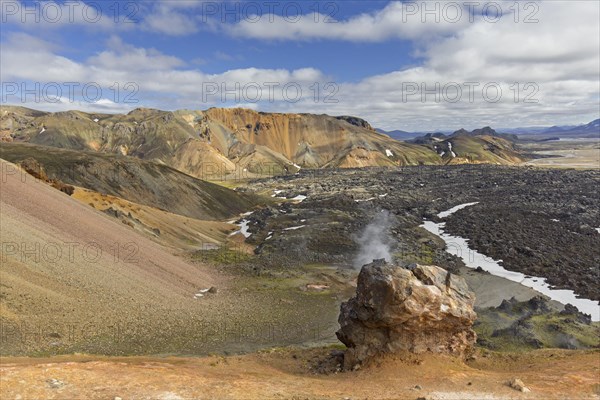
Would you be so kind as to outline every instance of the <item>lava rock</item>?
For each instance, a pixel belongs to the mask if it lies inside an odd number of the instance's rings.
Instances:
[[[344,357],[344,369],[351,370],[357,365],[366,363],[378,355],[403,351],[418,353],[428,352],[445,353],[462,356],[469,352],[476,341],[476,334],[471,328],[477,316],[473,310],[475,298],[463,279],[436,266],[418,265],[412,270],[389,264],[382,260],[377,260],[372,263],[363,266],[358,278],[356,296],[341,305],[341,312],[338,320],[341,328],[336,332],[337,338],[348,347]]]

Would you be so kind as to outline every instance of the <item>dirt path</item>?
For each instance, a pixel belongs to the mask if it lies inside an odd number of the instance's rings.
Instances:
[[[408,356],[405,361],[387,359],[379,365],[354,372],[325,375],[314,373],[311,369],[330,352],[325,349],[302,350],[287,349],[241,356],[196,358],[97,358],[74,356],[49,359],[3,359],[0,365],[1,399],[113,399],[118,396],[124,399],[382,399],[415,399],[422,396],[429,399],[597,399],[599,390],[600,354],[596,352],[545,350],[519,354],[497,354],[479,355],[477,360],[467,365],[455,359],[434,355]],[[531,389],[531,393],[522,393],[508,387],[505,382],[517,376]]]

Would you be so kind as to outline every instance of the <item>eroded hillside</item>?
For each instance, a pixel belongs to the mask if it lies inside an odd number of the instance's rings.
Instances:
[[[91,114],[77,111],[49,113],[4,105],[0,114],[0,136],[3,141],[28,142],[47,146],[133,156],[142,159],[158,161],[201,179],[215,180],[232,174],[265,175],[294,172],[301,168],[346,168],[379,166],[430,165],[462,163],[481,163],[510,164],[522,162],[523,158],[506,138],[486,136],[485,130],[476,136],[466,136],[456,139],[454,150],[442,144],[445,150],[430,143],[408,143],[395,140],[374,130],[367,121],[350,116],[334,117],[326,115],[265,113],[241,108],[230,109],[212,108],[205,111],[180,110],[173,112],[138,108],[125,115]]]

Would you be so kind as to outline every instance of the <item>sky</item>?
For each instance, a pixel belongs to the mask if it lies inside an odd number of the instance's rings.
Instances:
[[[217,2],[201,0],[127,1],[36,1],[0,0],[0,58],[1,102],[49,111],[76,109],[90,112],[123,113],[138,107],[203,110],[212,107],[243,107],[264,111],[358,116],[385,130],[428,131],[491,126],[497,128],[582,124],[600,117],[600,1],[389,1],[231,1]]]

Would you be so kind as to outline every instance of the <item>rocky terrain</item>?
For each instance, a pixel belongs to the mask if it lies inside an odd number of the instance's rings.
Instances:
[[[344,368],[350,370],[371,362],[384,354],[392,354],[404,351],[415,353],[444,353],[461,356],[472,350],[476,337],[471,327],[476,317],[473,307],[475,298],[463,279],[438,267],[417,265],[410,269],[388,264],[383,260],[377,260],[370,264],[363,266],[358,277],[356,296],[342,304],[339,320],[340,330],[336,333],[341,342],[348,346],[344,356]]]
[[[594,296],[593,272],[578,267],[596,261],[594,242],[599,236],[582,225],[598,226],[597,203],[588,200],[596,195],[598,171],[560,171],[476,165],[382,169],[301,170],[297,173],[254,181],[222,182],[237,189],[217,187],[159,164],[127,157],[6,143],[0,149],[28,170],[2,160],[2,274],[0,320],[1,381],[3,393],[16,398],[132,398],[148,396],[167,399],[201,397],[257,398],[277,391],[281,396],[317,399],[362,395],[373,398],[408,397],[478,399],[517,396],[521,387],[531,391],[527,396],[541,399],[558,392],[592,398],[597,395],[597,352],[545,350],[539,348],[590,349],[598,347],[598,325],[576,309],[538,298],[532,289],[466,267],[441,240],[420,227],[423,219],[438,220],[437,214],[465,202],[480,202],[446,218],[448,229],[479,229],[495,248],[512,237],[510,229],[489,231],[485,211],[518,230],[525,223],[544,239],[533,241],[561,266],[573,261],[560,259],[566,245],[579,249],[569,280],[561,281],[560,269],[549,265],[537,273],[574,290],[587,289]],[[393,261],[398,272],[395,287],[410,290],[400,308],[367,308],[369,288],[382,280],[357,278],[357,261],[381,254]],[[466,362],[441,355],[405,353],[401,350],[437,349],[462,354],[473,342],[477,331],[478,341]],[[353,372],[342,372],[346,363],[352,368],[382,346],[399,349]],[[135,358],[104,359],[99,355],[158,355],[219,355],[193,359]],[[61,159],[80,172],[70,181],[59,172]],[[140,174],[140,181],[109,179],[117,170]],[[152,206],[135,203],[149,188],[154,188]],[[365,343],[361,331],[386,340],[366,342],[365,352],[355,350]],[[222,205],[221,196],[237,204],[240,217]],[[559,209],[568,231],[554,230]],[[334,332],[350,347],[345,359]],[[27,355],[40,357],[65,355],[44,360],[8,358]],[[523,221],[507,218],[508,210],[519,213]],[[528,268],[517,259],[505,268]],[[440,303],[439,311],[422,307],[424,303]],[[402,340],[389,340],[388,332],[402,333]],[[552,241],[545,236],[559,234],[568,238]],[[382,294],[392,295],[392,287],[383,284]],[[62,184],[73,188],[71,195],[61,192]],[[100,259],[88,251],[101,247]],[[222,386],[223,381],[236,381],[234,386]],[[432,329],[420,331],[425,320]],[[471,212],[481,216],[477,221],[469,218]],[[260,351],[246,356],[226,355]],[[443,269],[415,265],[440,265]]]
[[[0,144],[1,156],[22,166],[2,161],[2,284],[0,288],[0,353],[4,356],[51,356],[78,353],[101,355],[199,355],[245,353],[293,345],[300,346],[279,368],[292,368],[279,377],[299,382],[299,375],[313,377],[290,391],[281,386],[282,393],[313,398],[338,398],[343,392],[320,392],[306,389],[322,379],[340,374],[345,364],[335,331],[351,349],[360,348],[360,332],[394,332],[394,325],[383,327],[381,315],[363,306],[365,282],[358,277],[358,296],[351,302],[369,322],[360,328],[348,304],[338,324],[340,306],[357,292],[357,271],[364,261],[384,257],[408,273],[403,287],[413,290],[403,303],[423,312],[415,324],[403,324],[408,341],[383,340],[346,358],[351,369],[381,345],[401,350],[444,349],[462,354],[478,335],[473,359],[466,364],[426,355],[395,353],[364,367],[367,375],[391,362],[390,372],[410,364],[421,381],[405,380],[378,392],[383,399],[391,392],[419,396],[415,386],[429,385],[443,391],[422,391],[431,398],[477,398],[518,393],[507,383],[522,379],[527,387],[542,397],[551,390],[595,393],[590,371],[562,358],[554,367],[549,356],[540,356],[536,369],[547,366],[546,379],[517,368],[502,355],[542,348],[591,349],[598,348],[598,324],[572,307],[537,297],[538,293],[514,282],[465,267],[456,250],[419,226],[426,220],[439,221],[437,214],[461,204],[478,202],[443,219],[449,232],[469,238],[471,244],[485,254],[502,259],[505,268],[546,277],[553,285],[570,289],[589,298],[596,298],[599,217],[597,199],[599,171],[553,170],[483,165],[421,166],[390,168],[299,169],[264,179],[225,179],[215,186],[156,161],[100,152],[63,149],[16,142]],[[91,394],[86,379],[107,379],[120,369],[109,361],[98,366],[102,373],[79,380],[81,364],[56,365],[55,373],[41,373],[38,364],[3,365],[2,385],[11,393],[59,397],[121,395],[101,388]],[[424,377],[420,362],[446,369],[453,365],[469,382],[439,385],[439,376]],[[435,286],[441,295],[426,301],[448,303],[454,319],[419,307],[419,293],[429,295]],[[155,397],[196,395],[195,386],[157,387]],[[449,323],[446,336],[420,329],[424,320],[434,325],[440,319]],[[244,368],[282,360],[249,355]],[[452,275],[435,268],[429,280],[417,265],[438,265]],[[577,390],[555,380],[576,376],[581,387]],[[244,359],[218,356],[205,362],[218,365]],[[129,371],[139,383],[146,368],[132,365]],[[598,355],[574,350],[579,363]],[[97,260],[88,253],[99,245],[103,253]],[[222,387],[214,396],[238,393]],[[157,367],[178,371],[177,362]],[[225,369],[214,376],[219,379],[235,371]],[[242,376],[241,385],[253,385],[252,379]],[[131,386],[122,395],[140,395]],[[498,372],[496,364],[506,362],[506,371]],[[261,395],[260,389],[247,387],[248,393]],[[79,245],[70,259],[71,243]],[[21,380],[34,383],[24,389]],[[472,311],[479,316],[473,324]]]
[[[365,251],[364,231],[381,240],[396,263],[407,268],[414,263],[439,266],[464,277],[478,296],[476,307],[496,307],[514,295],[525,302],[535,295],[533,291],[499,278],[495,280],[473,270],[466,274],[462,260],[438,238],[420,227],[424,219],[437,220],[437,213],[463,203],[480,202],[447,218],[447,229],[478,229],[495,250],[514,240],[514,230],[529,229],[537,233],[521,242],[531,249],[541,248],[543,256],[556,261],[533,273],[548,278],[554,285],[570,288],[593,299],[596,294],[594,284],[597,272],[588,266],[597,265],[597,232],[588,228],[599,224],[597,204],[590,200],[596,195],[598,171],[560,171],[477,165],[442,167],[407,167],[400,169],[362,169],[302,170],[298,173],[249,182],[235,182],[236,191],[199,181],[165,166],[131,158],[54,149],[44,152],[35,145],[8,143],[0,145],[4,155],[18,161],[35,156],[47,175],[58,178],[60,158],[82,172],[71,182],[68,175],[60,178],[75,188],[71,198],[54,189],[67,209],[76,201],[95,217],[112,218],[121,228],[172,248],[201,270],[209,268],[213,277],[225,285],[218,295],[203,295],[200,304],[193,297],[208,287],[189,288],[189,300],[154,314],[136,304],[134,313],[115,315],[104,301],[97,316],[103,327],[124,324],[135,334],[122,341],[104,340],[106,329],[96,335],[80,336],[74,341],[49,337],[19,348],[18,352],[43,351],[62,353],[77,350],[116,354],[146,354],[167,349],[175,353],[202,354],[223,348],[248,350],[274,343],[287,344],[315,340],[319,343],[335,341],[338,305],[352,296],[359,257],[382,258]],[[593,324],[580,332],[564,331],[568,318],[549,315],[534,332],[543,347],[572,342],[579,348],[594,347]],[[14,288],[3,287],[7,316],[30,315],[35,325],[56,317],[50,309],[41,312],[36,308],[48,289],[34,286],[19,291],[26,297],[18,297]],[[263,335],[252,344],[238,339],[237,329],[223,325],[223,318],[235,325],[272,326],[277,332],[288,323],[299,324],[294,335]],[[487,339],[495,330],[505,336],[513,332],[509,328],[519,318],[502,318],[503,323],[476,327]],[[140,183],[109,180],[115,164],[123,171],[139,171]],[[208,332],[197,324],[210,326],[211,342],[189,340],[190,331]],[[504,267],[525,272],[530,268],[528,257],[520,257]],[[222,195],[234,201],[241,216],[223,213]],[[136,196],[142,196],[153,186],[151,206],[135,203]],[[554,322],[561,326],[546,338],[538,335]],[[173,329],[156,336],[155,323],[161,326],[168,323]],[[492,217],[508,224],[506,229],[493,229]],[[252,328],[240,336],[254,336],[263,329]],[[19,217],[3,217],[3,224],[16,223]],[[76,222],[61,217],[61,229]],[[20,261],[18,252],[4,268]],[[25,180],[25,184],[44,185],[40,180]],[[200,312],[201,320],[189,319],[194,312]],[[520,220],[509,218],[511,212],[521,216]],[[576,340],[556,338],[563,333]],[[76,318],[86,327],[87,317]],[[266,310],[259,305],[265,302],[272,305]],[[563,268],[571,268],[566,280]],[[199,206],[198,200],[208,202],[208,206]],[[63,216],[67,210],[50,214]],[[564,231],[557,228],[563,224],[569,228]],[[27,239],[23,245],[36,246]],[[552,310],[561,310],[552,303]],[[527,189],[535,183],[535,190]]]
[[[478,344],[483,347],[494,350],[524,351],[542,348],[561,348],[566,349],[593,348],[598,346],[598,326],[592,323],[589,315],[579,312],[575,307],[568,305],[561,311],[557,311],[543,296],[536,296],[526,301],[519,301],[514,298],[503,301],[498,307],[482,308],[477,309],[478,317],[475,323],[474,328],[478,335]]]
[[[288,202],[280,207],[271,207],[248,217],[252,234],[246,241],[256,247],[256,252],[265,258],[290,259],[290,265],[301,262],[324,262],[351,263],[360,250],[356,237],[380,209],[388,210],[393,217],[388,231],[392,239],[391,252],[396,259],[408,263],[434,264],[452,271],[463,265],[461,260],[445,251],[445,246],[419,227],[424,219],[437,220],[437,214],[459,204],[474,202],[479,203],[447,218],[448,232],[470,239],[474,248],[486,255],[502,261],[504,268],[546,278],[554,286],[574,290],[578,295],[600,300],[600,293],[594,284],[598,278],[600,216],[597,199],[600,176],[597,171],[551,170],[490,166],[465,165],[443,168],[423,166],[389,170],[376,169],[325,171],[302,171],[298,174],[255,182],[250,185],[253,191],[270,193],[277,188],[279,197],[304,195],[308,198],[300,203]],[[284,230],[295,226],[303,226],[296,230]]]

